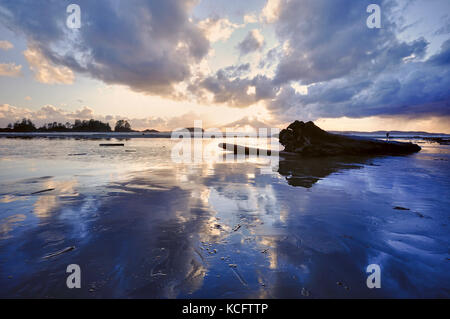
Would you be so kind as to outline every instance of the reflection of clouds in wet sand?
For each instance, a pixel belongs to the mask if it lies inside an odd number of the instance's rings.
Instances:
[[[6,239],[10,237],[9,233],[16,227],[18,226],[18,224],[26,219],[26,216],[23,214],[17,214],[1,219],[0,222],[0,239],[2,240]]]
[[[12,203],[12,202],[20,200],[20,198],[12,195],[5,195],[0,198],[0,203]]]
[[[47,218],[51,215],[52,211],[57,210],[60,205],[60,198],[70,196],[77,196],[79,195],[76,190],[76,186],[78,185],[78,181],[74,179],[74,180],[63,181],[49,180],[45,181],[42,185],[43,189],[53,189],[52,194],[50,195],[44,194],[39,196],[39,197],[34,204],[34,213],[37,217],[42,218]]]
[[[39,227],[34,223],[23,232],[12,232],[9,226],[24,222],[18,218],[7,223],[2,232],[17,235],[16,241],[0,242],[0,252],[7,254],[21,248],[21,259],[39,260],[23,276],[17,275],[5,291],[16,296],[99,297],[189,298],[222,297],[228,298],[325,297],[370,296],[365,285],[359,285],[364,274],[363,266],[381,253],[385,258],[379,263],[397,262],[396,270],[405,265],[400,260],[411,252],[425,258],[441,258],[443,252],[437,248],[442,242],[404,235],[411,232],[411,225],[404,222],[408,217],[420,219],[422,225],[430,225],[431,220],[417,217],[412,211],[392,212],[391,200],[398,198],[425,205],[424,195],[405,193],[405,181],[400,179],[388,195],[383,188],[386,179],[392,180],[386,187],[394,185],[391,171],[380,177],[381,169],[375,165],[362,165],[365,161],[328,160],[280,162],[280,173],[260,174],[263,164],[245,159],[229,162],[211,161],[206,163],[176,164],[160,160],[112,175],[90,187],[91,178],[77,176],[78,182],[74,179],[59,182],[52,177],[41,178],[6,189],[8,193],[2,194],[8,209],[13,208],[15,197],[22,197],[28,200],[38,220]],[[86,289],[74,292],[57,286],[66,279],[61,272],[68,263],[80,263]],[[74,250],[43,264],[41,257],[69,246],[76,246]],[[51,188],[55,190],[30,196],[31,192]],[[394,279],[390,287],[393,295],[399,289]],[[336,285],[340,280],[351,289]],[[412,273],[404,282],[411,284]],[[15,264],[11,263],[4,269],[13,269]],[[437,257],[421,252],[432,251]],[[412,250],[409,243],[414,243],[416,250]],[[437,286],[435,278],[430,285]],[[399,235],[392,234],[395,227]],[[421,269],[416,262],[413,268]]]

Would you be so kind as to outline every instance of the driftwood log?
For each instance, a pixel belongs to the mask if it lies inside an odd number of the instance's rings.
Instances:
[[[418,152],[422,149],[417,144],[401,142],[379,140],[375,139],[352,136],[347,136],[329,133],[319,128],[312,122],[305,122],[295,121],[279,133],[279,142],[285,147],[284,152],[293,153],[306,157],[325,156],[355,155],[362,156],[391,155],[403,155]],[[284,154],[281,151],[280,155]]]

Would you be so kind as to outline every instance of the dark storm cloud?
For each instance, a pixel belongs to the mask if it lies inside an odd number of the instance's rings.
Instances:
[[[264,44],[264,41],[260,33],[256,30],[251,30],[253,31],[248,32],[247,36],[237,45],[237,47],[240,52],[242,56],[253,52],[258,50],[262,48]]]
[[[348,75],[359,68],[366,68],[369,63],[372,70],[376,68],[382,69],[387,64],[397,63],[404,57],[410,56],[412,53],[423,54],[426,45],[424,41],[409,44],[399,42],[394,33],[396,25],[387,18],[392,8],[392,1],[383,1],[363,0],[359,1],[337,0],[332,1],[322,0],[283,1],[276,29],[279,39],[289,43],[289,53],[282,57],[278,66],[274,82],[281,84],[286,83],[292,80],[307,84],[330,80]],[[366,24],[367,17],[366,8],[370,3],[379,3],[382,8],[382,29],[369,29]]]
[[[230,76],[230,67],[228,67],[220,70],[213,75],[199,80],[189,86],[189,90],[200,100],[205,99],[206,93],[209,93],[213,95],[213,102],[219,104],[225,103],[230,106],[243,108],[263,100],[274,98],[279,87],[274,86],[271,79],[262,75],[258,75],[254,77],[247,77],[243,78]],[[238,70],[248,65],[240,65],[242,66],[232,68],[233,70]]]
[[[280,40],[289,43],[288,50],[279,60],[273,83],[283,88],[276,98],[268,102],[269,109],[284,120],[290,120],[294,117],[306,119],[316,119],[320,117],[362,117],[376,115],[449,115],[450,88],[450,40],[444,43],[439,53],[423,61],[429,43],[422,37],[406,43],[398,39],[397,31],[402,27],[390,18],[397,2],[389,0],[382,1],[310,0],[282,1],[279,17],[275,27]],[[369,3],[378,3],[382,9],[382,29],[369,29],[366,25],[367,14],[366,9]],[[293,82],[309,86],[308,95],[302,95],[289,86]]]
[[[449,115],[449,109],[450,65],[449,67],[450,40],[444,43],[440,52],[425,60],[429,42],[425,38],[419,37],[406,42],[399,39],[397,34],[404,26],[398,21],[393,21],[393,12],[400,9],[394,0],[367,1],[329,0],[281,0],[278,10],[278,18],[274,26],[278,39],[283,46],[272,48],[258,64],[262,69],[275,65],[274,77],[262,76],[249,77],[244,74],[240,76],[226,68],[219,71],[214,75],[200,80],[191,86],[195,94],[202,95],[207,92],[213,95],[213,102],[238,107],[245,107],[262,100],[266,101],[269,109],[277,119],[288,121],[297,118],[314,120],[320,117],[362,117],[376,115]],[[372,3],[379,3],[382,14],[382,29],[369,29],[366,24],[368,14],[365,9]],[[308,94],[302,95],[290,86],[294,84],[309,85]],[[249,88],[254,88],[255,94],[251,94]],[[243,55],[248,51],[241,47]]]
[[[402,25],[403,19],[394,20],[394,16],[401,16],[404,9],[397,5],[397,0],[281,0],[276,12],[278,17],[273,25],[277,39],[281,45],[266,52],[258,65],[266,70],[274,71],[273,75],[248,75],[252,71],[249,64],[226,67],[211,75],[202,75],[190,78],[190,66],[204,58],[209,50],[209,43],[202,32],[189,18],[190,12],[196,1],[169,0],[139,1],[78,0],[82,10],[82,28],[75,32],[65,27],[67,1],[0,0],[0,20],[12,29],[26,36],[30,47],[34,48],[57,65],[63,65],[106,82],[128,85],[135,90],[158,95],[170,95],[174,84],[182,82],[188,84],[188,91],[195,99],[215,103],[236,107],[246,107],[263,99],[274,116],[285,120],[343,116],[360,117],[375,115],[449,115],[450,88],[450,39],[443,43],[441,51],[428,58],[428,40],[420,37],[406,41],[399,38],[398,33],[409,26]],[[242,56],[263,47],[264,39],[254,30],[237,46]],[[369,29],[366,24],[368,4],[380,4],[382,15],[382,29]],[[309,85],[307,96],[301,94],[292,88],[292,84]],[[438,34],[445,34],[448,20],[442,19]],[[425,7],[426,0],[420,0]]]
[[[134,0],[120,1],[98,0],[94,1],[82,0],[77,1],[81,8],[82,28],[75,32],[65,26],[67,17],[66,8],[70,1],[43,1],[18,0],[12,1],[0,0],[0,18],[11,30],[24,34],[29,42],[29,46],[40,51],[54,63],[65,66],[109,83],[124,84],[137,91],[165,95],[170,93],[172,85],[186,79],[190,74],[190,64],[197,62],[205,56],[209,49],[209,43],[202,32],[189,19],[190,11],[197,1],[173,0],[146,1]]]
[[[384,70],[371,79],[366,77],[364,73],[355,73],[351,76],[310,85],[308,95],[302,95],[286,85],[276,99],[271,101],[269,107],[273,111],[283,115],[283,119],[287,120],[292,117],[301,117],[307,119],[315,119],[319,117],[361,117],[379,115],[395,115],[424,116],[429,115],[446,116],[450,115],[450,63],[449,58],[450,54],[449,41],[442,45],[441,51],[424,62],[416,62],[402,63]]]

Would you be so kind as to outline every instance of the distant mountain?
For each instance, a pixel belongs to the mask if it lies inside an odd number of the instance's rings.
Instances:
[[[432,133],[420,131],[375,131],[371,132],[349,131],[330,131],[331,133],[347,135],[369,136],[386,136],[386,132],[390,134],[390,137],[401,136],[406,136],[410,137],[419,136],[421,137],[426,136],[450,136],[449,134],[439,133]]]
[[[269,124],[263,122],[256,119],[252,119],[248,117],[243,117],[242,119],[232,122],[222,126],[220,129],[224,130],[227,129],[237,132],[242,131],[246,131],[250,127],[254,129],[256,131],[261,128],[266,128],[270,134],[270,130],[273,126]]]

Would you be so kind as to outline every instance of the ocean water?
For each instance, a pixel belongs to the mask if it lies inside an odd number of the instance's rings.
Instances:
[[[450,298],[450,147],[418,140],[423,149],[420,153],[401,157],[349,158],[269,161],[263,157],[246,156],[230,157],[216,146],[221,140],[205,140],[201,146],[204,156],[182,163],[171,155],[178,142],[167,138],[115,140],[65,139],[20,139],[0,138],[0,297],[85,298],[406,298]],[[81,267],[81,289],[67,289],[67,267],[72,263]],[[378,264],[381,270],[381,289],[368,289],[367,284],[367,265]],[[237,142],[264,146],[268,140],[245,139]],[[99,147],[100,143],[124,143],[125,147]],[[48,258],[43,258],[68,247],[75,249]]]

